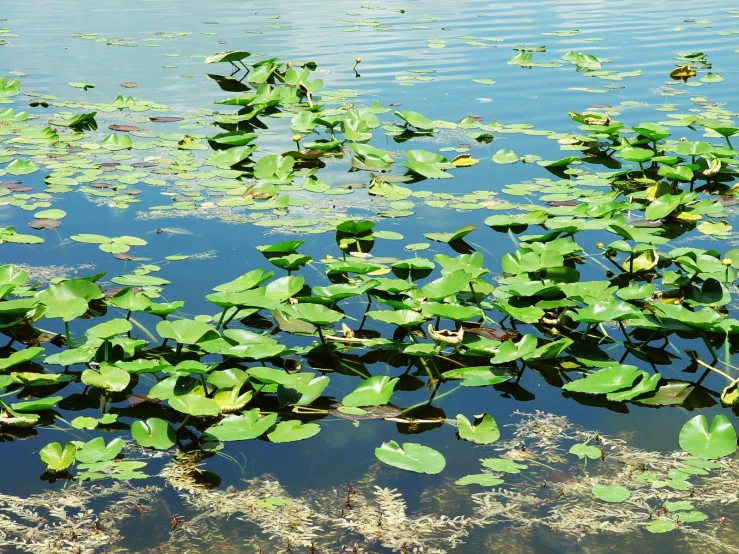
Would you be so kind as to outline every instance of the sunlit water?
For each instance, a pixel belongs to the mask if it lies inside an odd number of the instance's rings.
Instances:
[[[213,102],[228,95],[204,74],[224,72],[190,56],[235,49],[287,59],[309,59],[317,62],[327,89],[353,88],[360,92],[356,104],[399,104],[432,118],[458,121],[471,113],[502,124],[529,123],[537,128],[565,132],[574,129],[566,111],[584,112],[591,104],[616,106],[628,123],[665,118],[655,107],[672,103],[679,113],[690,113],[695,95],[736,108],[739,34],[716,33],[739,28],[739,18],[726,11],[737,7],[730,2],[602,2],[598,1],[540,2],[379,2],[373,7],[364,2],[236,2],[225,0],[186,3],[163,0],[75,2],[4,0],[0,6],[0,25],[16,35],[0,48],[0,76],[12,70],[23,71],[22,90],[105,103],[122,93],[167,104],[175,115],[196,108],[214,109]],[[58,231],[47,232],[44,246],[2,245],[2,262],[93,268],[115,274],[135,269],[137,262],[120,262],[88,245],[63,240],[74,233],[133,234],[150,242],[135,253],[159,264],[170,253],[212,252],[216,257],[162,265],[161,276],[173,282],[166,290],[167,299],[184,299],[186,316],[214,312],[202,296],[214,286],[264,263],[253,247],[282,240],[284,235],[266,228],[186,216],[167,219],[136,218],[151,206],[171,202],[158,188],[142,186],[141,202],[124,211],[94,204],[80,195],[68,194],[53,203],[69,213]],[[269,472],[295,494],[307,489],[329,489],[361,478],[375,462],[374,447],[387,440],[409,440],[409,430],[390,422],[324,421],[324,431],[312,440],[294,444],[273,444],[263,440],[229,444],[225,452],[244,465],[242,469],[224,456],[207,460],[206,468],[222,477],[221,488]],[[637,447],[667,452],[676,449],[678,432],[690,414],[685,410],[587,406],[567,397],[529,370],[515,388],[500,393],[490,388],[465,388],[444,396],[454,385],[444,385],[434,403],[437,416],[488,412],[504,426],[514,410],[552,412],[608,434],[621,436]],[[493,165],[488,160],[500,147],[556,160],[560,155],[557,142],[521,134],[497,134],[492,144],[473,144],[471,153],[484,163],[457,173],[452,181],[426,182],[416,186],[432,191],[501,190],[502,186],[549,174],[531,164]],[[500,256],[514,247],[504,234],[491,233],[481,222],[490,212],[437,210],[418,205],[410,218],[380,220],[376,228],[403,233],[404,241],[383,242],[381,256],[408,257],[402,245],[420,241],[424,232],[453,229],[466,222],[479,226],[470,244],[485,254],[488,267],[499,267]],[[3,443],[2,493],[25,494],[42,490],[37,449],[62,435],[40,428],[40,439]],[[570,50],[582,50],[613,61],[606,68],[615,72],[644,71],[642,76],[614,82],[585,77],[570,66],[524,69],[508,63],[517,44],[546,47],[546,52],[534,53],[536,62],[554,61]],[[444,474],[454,479],[478,471],[479,447],[457,439],[447,426],[424,431],[421,442],[444,453],[448,464]],[[704,51],[724,82],[694,88],[665,86],[677,52]],[[433,477],[386,471],[381,484],[401,489],[414,509],[423,490],[438,483]],[[374,212],[361,189],[348,198],[327,199],[325,207],[364,218]],[[392,400],[402,407],[425,401],[430,394],[418,379],[408,376]],[[533,532],[520,547],[528,551],[579,551],[579,547]],[[316,258],[337,251],[331,234],[307,236],[306,251]],[[31,215],[7,206],[0,209],[1,225],[25,229]],[[339,398],[354,386],[354,380],[333,376],[325,395]],[[357,182],[357,176],[329,167],[320,175],[332,185]],[[374,145],[393,151],[411,148],[375,132]],[[95,33],[100,37],[125,39],[125,46],[68,36],[72,33]],[[291,134],[283,132],[259,144],[286,150]],[[388,368],[369,357],[365,365],[373,374],[398,373],[400,368]],[[467,45],[463,36],[497,38],[483,47]],[[454,136],[440,145],[418,140],[421,149],[457,145]],[[78,81],[96,84],[86,92],[66,86]],[[28,185],[42,189],[41,174],[24,179]],[[715,391],[724,385],[711,375],[704,384]],[[576,36],[541,36],[570,29],[580,30]],[[434,77],[431,81],[401,80],[410,74]],[[426,254],[449,251],[444,244],[434,244]],[[164,227],[184,229],[186,233],[155,233]],[[663,373],[679,374],[683,366],[660,368]],[[179,123],[147,127],[178,131]],[[127,80],[139,84],[132,91],[118,86]],[[604,94],[576,91],[573,87],[603,90]],[[474,83],[472,79],[493,79],[493,86]],[[284,120],[267,123],[284,132]],[[607,538],[599,548],[617,550]],[[189,35],[163,39],[161,32]],[[105,114],[98,115],[100,128],[107,126]],[[656,551],[663,547],[655,543],[641,551]],[[678,96],[663,96],[670,89],[682,91]],[[361,56],[356,76],[351,66]],[[706,414],[720,409],[714,401]],[[358,304],[351,307],[359,315],[363,307]],[[80,439],[94,434],[76,432]]]

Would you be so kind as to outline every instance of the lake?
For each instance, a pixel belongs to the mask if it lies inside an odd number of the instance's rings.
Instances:
[[[0,9],[0,329],[9,341],[0,351],[0,439],[5,471],[0,478],[0,552],[425,552],[735,551],[739,466],[736,460],[737,249],[736,226],[739,10],[729,2],[300,2],[224,1],[192,4],[160,0],[97,3],[6,0]]]

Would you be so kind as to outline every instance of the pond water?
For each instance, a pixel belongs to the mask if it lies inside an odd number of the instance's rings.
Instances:
[[[186,4],[164,0],[95,3],[5,0],[0,9],[0,87],[0,262],[22,267],[39,287],[96,274],[105,299],[49,294],[19,311],[11,305],[37,293],[1,269],[2,330],[12,342],[0,352],[3,417],[40,416],[32,428],[1,424],[0,552],[41,552],[433,552],[735,550],[739,469],[732,452],[702,456],[719,462],[686,462],[678,438],[690,418],[723,416],[736,427],[736,411],[719,397],[736,373],[735,207],[737,102],[739,11],[731,2],[314,2],[225,1]],[[219,392],[255,417],[276,414],[286,438],[262,432],[242,441],[206,433],[225,413],[211,413]],[[133,286],[139,303],[185,301],[166,320],[211,326],[189,342],[145,308],[129,310],[113,289]],[[260,296],[236,302],[237,284],[208,300],[215,287],[262,267],[283,280]],[[427,473],[399,470],[375,451],[390,441],[428,446],[416,461]],[[75,465],[45,472],[38,451],[51,442],[79,441]],[[497,422],[501,438],[463,440],[457,417],[486,413]],[[153,417],[170,431],[151,432],[160,450],[143,449],[130,426]],[[81,445],[98,437],[128,443],[116,462]],[[467,326],[463,345],[432,342],[427,326],[451,330]],[[602,367],[615,372],[598,388],[561,388]],[[327,386],[306,402],[308,383],[294,379],[304,373],[327,376]],[[204,64],[207,56],[228,50],[249,52],[241,61]],[[347,402],[347,395],[372,375],[370,401]],[[596,487],[625,487],[631,497],[605,502]],[[88,328],[115,319],[118,332],[95,339]],[[318,288],[348,282],[335,303]],[[19,364],[3,361],[28,348],[44,348]],[[373,221],[371,231],[346,232],[350,221]],[[482,471],[488,486],[454,484]],[[598,448],[583,459],[568,449],[582,443]],[[671,80],[674,69],[688,64],[697,75]],[[461,241],[428,234],[451,232],[470,225]],[[70,124],[70,117],[94,112],[95,123]],[[430,471],[428,455],[445,459],[443,471]],[[625,398],[611,397],[638,383],[645,389]],[[664,509],[665,502],[695,503],[689,508]],[[726,442],[717,432],[697,446]],[[283,241],[297,241],[305,264]],[[312,325],[322,319],[328,347]],[[220,133],[244,142],[207,141]],[[486,419],[474,429],[496,435]],[[64,358],[69,338],[79,356]],[[276,255],[256,250],[278,243]]]

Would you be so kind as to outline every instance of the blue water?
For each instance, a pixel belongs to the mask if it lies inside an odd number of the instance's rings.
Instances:
[[[315,60],[326,89],[355,89],[355,104],[399,104],[431,118],[456,122],[470,114],[505,125],[529,123],[538,130],[575,131],[567,111],[585,112],[591,104],[614,109],[629,124],[667,119],[667,113],[701,113],[694,97],[702,97],[736,111],[739,34],[717,34],[739,28],[739,17],[726,11],[737,7],[728,1],[668,2],[592,1],[498,2],[379,1],[373,10],[363,2],[280,2],[212,0],[206,3],[137,0],[96,2],[3,0],[0,25],[13,34],[0,49],[0,76],[21,70],[22,92],[34,91],[74,101],[109,102],[119,93],[166,104],[170,112],[155,115],[187,115],[198,109],[217,109],[213,102],[228,96],[205,73],[223,73],[224,66],[204,66],[199,56],[221,50],[244,49],[258,55]],[[148,207],[172,202],[160,188],[139,184],[141,202],[123,210],[97,204],[77,193],[59,195],[52,206],[69,212],[59,230],[46,232],[43,246],[1,245],[1,262],[67,266],[74,275],[106,270],[110,276],[133,271],[140,261],[121,262],[89,245],[66,240],[75,233],[132,234],[146,239],[149,245],[135,248],[135,254],[163,267],[159,275],[173,282],[164,291],[166,300],[185,299],[185,317],[215,312],[203,297],[212,287],[266,263],[253,247],[282,240],[293,233],[183,214],[172,218],[146,217]],[[512,395],[485,388],[464,388],[433,402],[448,418],[487,411],[503,426],[515,410],[566,414],[574,421],[613,435],[623,434],[635,446],[667,452],[676,449],[679,430],[692,413],[684,409],[654,409],[623,405],[618,410],[582,405],[546,383],[538,373],[527,371]],[[387,440],[408,440],[391,422],[353,422],[333,419],[323,422],[323,432],[309,441],[283,445],[258,440],[228,445],[227,453],[245,462],[246,477],[272,473],[292,491],[335,486],[359,478],[375,460],[374,447]],[[489,159],[501,147],[554,160],[563,156],[556,141],[542,137],[500,132],[490,144],[472,143],[470,153],[482,163],[454,172],[454,179],[418,183],[413,190],[460,193],[482,190],[499,192],[506,185],[551,175],[535,164],[496,165]],[[515,246],[505,234],[492,232],[481,223],[490,210],[459,211],[428,208],[417,202],[412,218],[380,219],[375,229],[402,232],[404,241],[383,241],[374,254],[405,259],[404,244],[423,241],[423,234],[472,223],[479,227],[468,242],[486,256],[487,267],[498,269],[501,256]],[[1,444],[4,466],[0,489],[9,495],[43,490],[36,453],[44,443],[64,437],[41,427],[38,439]],[[616,72],[642,71],[644,75],[613,82],[582,75],[566,62],[560,68],[522,68],[508,64],[517,44],[547,47],[534,55],[535,62],[551,62],[574,49],[612,60],[604,68]],[[421,442],[446,454],[448,475],[455,478],[478,470],[478,446],[457,439],[447,426],[423,433]],[[724,82],[692,88],[668,82],[677,52],[703,51]],[[377,129],[372,144],[396,152],[416,147],[430,150],[472,142],[459,131],[400,144]],[[317,199],[325,210],[366,217],[374,211],[363,189],[351,195]],[[260,138],[261,152],[288,150],[291,138],[285,120],[273,119],[266,123],[279,134]],[[304,249],[316,259],[338,254],[332,235],[307,235]],[[346,173],[346,162],[336,162],[318,174],[332,186],[356,182],[367,176]],[[26,232],[32,213],[0,205],[0,224]],[[223,487],[244,477],[225,458],[208,459],[206,468],[221,475]],[[405,473],[392,484],[416,492],[434,479]],[[392,400],[401,407],[421,402],[430,394],[422,389],[396,393]],[[326,394],[340,399],[356,382],[334,374]],[[215,128],[180,131],[182,123],[134,124],[149,130],[211,134]],[[212,252],[215,258],[167,263],[166,254]],[[21,179],[36,192],[44,188],[42,171]],[[482,47],[466,45],[464,36],[495,38]],[[366,366],[373,374],[400,373],[378,362]],[[420,255],[451,252],[446,245],[434,243]],[[72,37],[72,33],[94,33],[115,43]],[[710,375],[703,384],[717,392],[725,384]],[[66,85],[79,80],[96,86],[85,92]],[[101,113],[97,118],[102,130],[116,118]],[[433,77],[432,81],[396,80],[407,75]],[[571,29],[580,30],[576,36],[542,36]],[[23,108],[42,117],[58,109]],[[660,368],[665,375],[678,375],[683,367]],[[597,268],[585,266],[582,276],[596,278]],[[360,316],[364,306],[354,303],[349,315]],[[603,95],[577,91],[573,87],[603,90]],[[723,250],[728,244],[704,241],[700,243]],[[475,84],[472,79],[493,79],[493,86]],[[138,84],[133,90],[118,86],[127,80]],[[71,331],[82,334],[82,322],[74,322]],[[654,111],[666,104],[675,106],[672,112]],[[141,323],[152,330],[157,321],[142,319]],[[356,56],[361,58],[357,76],[352,69]],[[21,95],[14,100],[21,108],[28,99]],[[188,234],[170,234],[169,228],[184,229]],[[700,413],[721,412],[716,405]],[[78,432],[79,437],[91,438],[95,433]],[[422,382],[409,378],[408,389]],[[455,386],[446,383],[439,395]]]

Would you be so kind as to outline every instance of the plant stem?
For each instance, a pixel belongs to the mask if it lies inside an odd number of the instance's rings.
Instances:
[[[470,290],[473,296],[473,299],[480,310],[483,310],[479,299],[478,300],[477,294],[474,288],[472,281],[470,281],[469,284]],[[483,311],[483,315],[484,315],[484,311]]]
[[[69,329],[69,325],[67,321],[64,321],[65,338],[68,346],[70,348],[72,348],[72,344],[71,337]]]
[[[458,385],[450,390],[446,392],[435,397],[436,401],[455,392],[462,387]],[[426,401],[409,407],[403,410],[402,415],[418,407],[427,405]]]
[[[701,331],[700,333],[703,340],[707,348],[712,356],[714,361],[717,361],[719,358],[716,353],[709,341],[705,333],[706,332]]]
[[[436,379],[430,369],[422,356],[419,359],[429,378],[431,382],[436,381]],[[419,344],[418,343],[410,332],[409,331],[408,336],[410,341],[415,344]]]
[[[735,380],[731,376],[724,372],[696,358],[693,361],[697,364],[718,374],[724,377],[733,382]]]
[[[174,432],[177,433],[180,429],[184,427],[190,418],[192,416],[188,415],[187,415],[183,421],[175,428]]]
[[[218,323],[216,327],[216,330],[219,330],[221,327],[223,323],[228,308],[224,308],[222,312]]]

